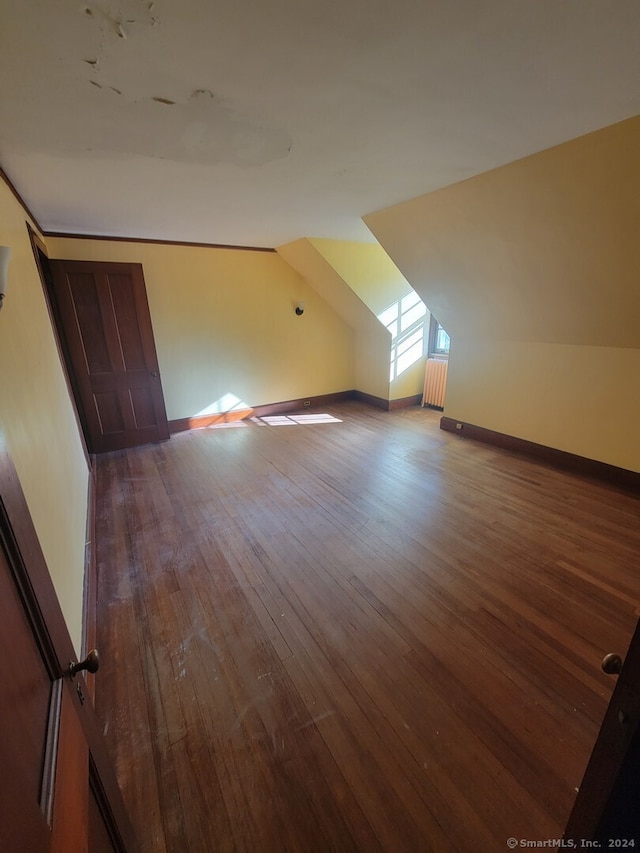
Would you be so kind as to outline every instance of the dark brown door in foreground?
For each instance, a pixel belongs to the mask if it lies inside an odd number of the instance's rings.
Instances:
[[[105,837],[111,846],[95,847],[100,850],[115,851],[125,849],[118,841],[118,829],[109,826],[109,808],[95,802],[92,787],[100,789],[90,757],[90,746],[82,724],[82,715],[91,712],[82,705],[89,701],[82,677],[57,676],[55,665],[35,623],[37,618],[21,579],[24,575],[17,556],[11,556],[11,543],[7,541],[6,517],[0,522],[0,705],[0,850],[15,853],[81,853],[94,849],[94,838]]]
[[[69,675],[69,665],[75,654],[17,477],[0,432],[0,852],[11,853],[133,853],[135,847],[115,776],[82,674]]]
[[[0,838],[5,845],[18,840],[15,850],[49,850],[49,829],[44,809],[40,807],[43,768],[46,763],[47,720],[52,699],[52,682],[46,666],[34,642],[27,615],[22,607],[18,590],[11,574],[4,548],[0,548],[0,600],[1,604],[0,635],[0,722],[3,734],[0,740],[0,765],[2,769],[0,777]]]
[[[624,841],[635,842],[636,850],[640,844],[640,625],[639,621],[620,670],[617,682],[570,817],[565,834],[567,839],[587,839],[600,842],[602,848],[624,847]],[[615,670],[617,661],[609,671]]]
[[[169,437],[167,420],[142,268],[140,264],[51,260],[54,295],[61,334],[90,452],[97,453],[160,441]]]

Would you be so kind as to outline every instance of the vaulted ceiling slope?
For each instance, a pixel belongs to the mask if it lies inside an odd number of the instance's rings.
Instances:
[[[3,0],[0,63],[0,162],[46,230],[246,245],[278,246],[303,236],[370,241],[362,216],[640,113],[640,4],[635,0],[455,0],[382,0],[260,2],[256,0],[90,0],[86,3],[43,0]]]
[[[366,218],[367,224],[408,280],[454,338],[640,349],[640,240],[640,117],[636,117],[434,192],[378,212]]]

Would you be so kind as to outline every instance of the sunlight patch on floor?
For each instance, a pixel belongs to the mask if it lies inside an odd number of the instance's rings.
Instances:
[[[261,422],[270,426],[287,426],[326,423],[341,423],[341,420],[327,413],[314,414],[267,416],[250,419],[254,422]]]
[[[245,428],[249,425],[246,420],[236,420],[238,421],[220,422],[211,424],[204,428],[209,429],[218,429]]]

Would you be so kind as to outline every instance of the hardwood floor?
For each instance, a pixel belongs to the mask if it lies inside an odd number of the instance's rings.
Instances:
[[[625,652],[635,625],[640,592],[640,503],[636,497],[440,431],[438,413],[418,408],[387,413],[353,402],[330,408],[338,422],[273,425],[262,423],[181,433],[166,443],[98,457],[98,641],[103,662],[97,681],[97,706],[143,853],[203,851],[501,851],[509,838],[540,840],[560,838],[614,684],[598,667],[605,652]]]

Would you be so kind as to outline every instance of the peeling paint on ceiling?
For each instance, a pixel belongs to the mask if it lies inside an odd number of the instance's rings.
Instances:
[[[150,3],[139,0],[130,0],[119,5],[117,13],[98,3],[82,6],[79,11],[96,22],[102,36],[110,34],[122,39],[127,38],[130,25],[157,27],[160,22],[158,17],[153,14],[155,3]]]
[[[79,133],[69,134],[69,125],[51,127],[47,150],[53,153],[82,156],[90,152],[95,156],[135,156],[174,161],[186,164],[212,164],[227,163],[242,167],[257,167],[289,155],[293,141],[285,130],[266,126],[235,111],[207,90],[193,90],[182,102],[156,95],[131,100],[127,92],[90,78],[88,83],[99,91],[94,97],[103,99],[98,108],[99,119],[93,121]]]
[[[271,5],[252,0],[156,0],[98,0],[81,5],[40,0],[3,0],[3,49],[0,53],[0,162],[46,229],[273,246],[304,236],[370,240],[361,216],[640,113],[640,4],[635,0],[452,0],[399,0],[395,2],[283,0]]]

